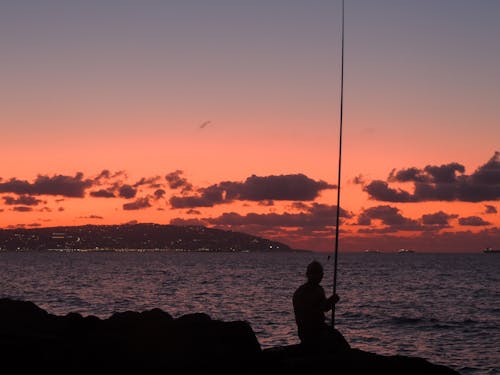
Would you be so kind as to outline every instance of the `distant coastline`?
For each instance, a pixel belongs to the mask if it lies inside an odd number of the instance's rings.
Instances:
[[[240,232],[227,231],[199,226],[184,226],[153,224],[124,224],[122,225],[93,225],[38,228],[0,229],[0,251],[49,251],[72,252],[214,252],[304,252],[308,250],[294,249],[284,243]]]
[[[201,249],[188,250],[182,249],[148,249],[132,248],[110,249],[103,248],[93,249],[79,249],[81,248],[73,249],[69,248],[53,249],[47,248],[49,249],[18,249],[0,249],[0,253],[3,252],[43,252],[66,253],[215,253],[250,253],[255,252],[266,253],[272,253],[274,251],[240,250],[234,250],[217,249],[219,250]],[[274,252],[285,253],[315,253],[311,250],[297,249],[290,248],[292,249],[275,251]]]

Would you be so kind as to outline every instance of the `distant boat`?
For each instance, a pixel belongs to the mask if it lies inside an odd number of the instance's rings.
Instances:
[[[486,248],[483,251],[483,253],[500,253],[500,249],[493,249],[490,247]]]
[[[399,249],[398,251],[398,255],[399,254],[415,253],[414,252],[413,250],[405,249]]]
[[[365,252],[363,253],[372,253],[379,254],[382,252],[378,250],[368,249],[367,249],[363,251]]]

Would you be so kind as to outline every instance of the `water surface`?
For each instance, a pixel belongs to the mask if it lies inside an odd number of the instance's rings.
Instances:
[[[249,321],[263,347],[298,343],[291,302],[292,293],[304,280],[304,269],[313,258],[325,265],[324,288],[330,294],[332,282],[332,264],[324,254],[300,253],[267,254],[263,253],[114,253],[82,253],[28,252],[24,253],[0,253],[0,296],[29,300],[52,313],[63,315],[71,311],[106,318],[114,312],[130,310],[139,311],[159,307],[176,317],[187,313],[205,312],[215,319]],[[423,357],[435,363],[448,365],[465,374],[500,374],[500,355],[498,349],[500,338],[500,255],[470,254],[340,254],[338,292],[341,298],[336,315],[336,325],[353,347],[381,354],[399,354]]]

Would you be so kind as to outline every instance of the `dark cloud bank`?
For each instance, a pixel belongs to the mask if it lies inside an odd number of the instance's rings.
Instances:
[[[363,226],[372,226],[374,220],[379,220],[383,227],[360,229],[358,233],[393,233],[401,231],[435,231],[452,227],[450,220],[458,219],[459,226],[487,226],[492,224],[477,216],[464,217],[460,217],[456,214],[451,214],[440,211],[434,213],[422,215],[420,219],[412,219],[403,216],[398,208],[387,205],[381,205],[363,210],[358,216],[356,225]]]
[[[18,197],[17,198],[9,196],[4,196],[3,198],[5,206],[6,205],[18,205],[31,206],[35,206],[41,203],[43,203],[43,201],[36,198],[32,196],[24,195],[22,195]]]
[[[113,198],[115,197],[115,193],[110,189],[99,189],[101,190],[89,192],[91,197],[106,198]]]
[[[150,198],[148,197],[142,197],[144,198],[139,198],[135,201],[130,203],[123,204],[123,209],[126,210],[136,210],[148,208],[152,206],[150,202]]]
[[[489,228],[477,232],[477,228],[491,226],[491,224],[476,216],[462,217],[456,214],[442,211],[426,214],[416,219],[405,217],[398,208],[387,204],[365,209],[356,217],[351,213],[341,209],[342,224],[341,229],[341,240],[345,249],[357,251],[374,248],[386,251],[396,251],[399,247],[412,248],[422,251],[477,251],[500,239],[498,228]],[[181,219],[173,219],[170,224],[181,225],[200,225],[246,232],[284,242],[296,248],[304,248],[322,250],[332,249],[336,211],[336,206],[314,203],[295,202],[290,207],[292,211],[296,210],[301,212],[269,213],[262,214],[250,213],[243,215],[235,212],[225,213],[216,217]],[[450,230],[458,225],[466,231]],[[443,238],[450,239],[448,244]],[[468,228],[476,230],[471,232]]]
[[[73,197],[80,198],[84,197],[86,189],[90,187],[95,183],[90,179],[84,179],[82,173],[77,173],[74,177],[62,175],[47,176],[39,175],[32,184],[27,181],[14,178],[0,184],[0,193],[14,193],[20,195],[58,195],[68,197]]]
[[[498,213],[497,208],[495,206],[489,205],[485,205],[485,214],[494,214]]]
[[[119,192],[119,196],[123,198],[130,199],[135,197],[138,190],[130,185],[126,184],[120,187],[118,191]]]
[[[136,199],[121,206],[125,210],[137,210],[150,208],[167,195],[163,187],[178,191],[177,195],[170,198],[171,209],[188,209],[190,215],[201,215],[195,208],[212,206],[239,201],[256,202],[271,207],[275,201],[291,201],[290,212],[280,213],[254,213],[242,214],[231,212],[215,217],[184,219],[173,219],[171,224],[190,225],[203,225],[243,231],[286,242],[295,247],[328,250],[332,245],[336,206],[308,202],[314,201],[323,190],[337,188],[325,181],[312,179],[302,174],[260,176],[252,175],[244,181],[225,181],[206,187],[195,189],[180,170],[167,174],[164,181],[161,177],[141,178],[138,182],[127,184],[125,172],[112,173],[104,169],[97,177],[85,178],[81,172],[74,176],[56,175],[52,176],[40,175],[32,182],[16,179],[0,180],[0,193],[15,194],[2,197],[4,204],[13,206],[11,210],[21,212],[33,212],[33,207],[45,202],[36,197],[40,195],[53,195],[68,198],[83,198],[87,194],[92,197]],[[351,250],[377,247],[381,249],[399,246],[408,247],[404,244],[409,238],[396,233],[402,231],[411,234],[411,242],[416,249],[446,249],[444,238],[459,251],[476,247],[492,246],[493,241],[500,239],[498,228],[491,228],[491,223],[478,216],[460,217],[456,214],[441,211],[423,215],[418,219],[405,218],[398,208],[387,205],[381,205],[363,210],[357,217],[342,209],[340,213],[343,221],[341,241]],[[360,174],[353,182],[362,185],[372,199],[388,202],[460,201],[473,202],[500,200],[500,153],[496,152],[490,160],[469,175],[465,174],[465,167],[457,163],[392,171],[387,181],[377,180],[366,183]],[[391,183],[411,183],[415,188],[411,191],[391,187]],[[498,212],[496,207],[486,203],[482,208],[483,214],[494,215]],[[452,227],[452,221],[467,231],[446,233],[446,229]],[[143,198],[136,198],[139,192],[144,193],[143,188],[151,189]],[[86,218],[100,218],[96,214]]]
[[[335,186],[321,180],[316,181],[302,174],[295,174],[291,175],[274,175],[261,177],[253,175],[242,182],[225,181],[203,188],[198,189],[196,195],[184,196],[175,196],[170,199],[171,208],[183,208],[212,207],[217,204],[230,203],[237,200],[245,201],[311,201],[318,197],[322,190],[335,188]]]
[[[273,227],[330,227],[335,226],[335,222],[337,207],[323,204],[314,203],[307,207],[307,212],[293,213],[284,213],[280,214],[274,213],[259,214],[255,213],[250,213],[243,215],[235,212],[225,213],[215,218],[194,219],[197,221],[178,219],[172,220],[171,224],[176,224],[195,223],[205,225],[223,226],[228,227],[253,225],[254,226],[260,226],[268,228]],[[340,216],[344,218],[351,218],[352,214],[340,208]]]
[[[266,206],[273,206],[275,201],[312,201],[317,198],[322,190],[335,188],[335,186],[321,180],[314,180],[302,174],[260,176],[252,175],[244,181],[225,181],[205,187],[194,189],[192,184],[185,178],[183,170],[177,170],[166,175],[164,180],[158,176],[148,178],[144,177],[133,183],[127,183],[127,176],[125,172],[121,171],[113,173],[106,169],[91,178],[85,178],[82,172],[73,176],[59,175],[40,175],[32,182],[15,178],[8,180],[0,179],[0,193],[10,193],[18,196],[7,195],[2,197],[4,205],[16,206],[13,210],[24,212],[30,211],[27,207],[35,206],[45,202],[36,197],[41,195],[60,196],[67,198],[81,198],[87,197],[114,199],[112,198],[136,199],[121,206],[125,210],[136,210],[149,208],[167,196],[167,191],[162,187],[167,187],[173,190],[177,190],[179,195],[171,197],[169,201],[171,208],[178,209],[194,209],[200,207],[212,207],[218,204],[229,203],[236,201],[253,201]],[[301,219],[295,213],[285,219],[291,221]],[[137,199],[138,192],[143,192],[145,196]]]
[[[364,189],[372,199],[380,201],[395,202],[453,201],[475,202],[500,200],[500,152],[495,152],[492,158],[470,175],[465,175],[465,167],[457,162],[439,166],[427,166],[423,169],[413,168],[392,171],[387,181],[375,180],[365,185]],[[413,183],[414,187],[413,193],[397,188],[391,188],[388,182],[405,183]]]
[[[187,179],[181,176],[185,173],[181,170],[177,170],[175,171],[170,173],[165,176],[165,178],[167,182],[170,189],[180,189],[185,192],[190,191],[191,191],[193,187],[191,183],[189,183]]]

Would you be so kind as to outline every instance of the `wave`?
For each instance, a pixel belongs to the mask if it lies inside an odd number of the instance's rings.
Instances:
[[[398,325],[407,325],[416,324],[425,321],[425,319],[423,318],[408,317],[402,316],[394,316],[389,318],[389,322]]]
[[[361,318],[367,320],[373,319],[376,317],[372,315],[362,312],[350,312],[348,311],[341,314],[341,317],[347,319],[357,319]]]
[[[460,326],[474,325],[482,322],[472,319],[468,318],[463,320],[447,320],[445,321],[434,318],[417,317],[401,316],[391,316],[386,322],[391,324],[398,325],[409,325],[428,324],[434,328],[448,328]]]

